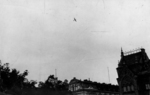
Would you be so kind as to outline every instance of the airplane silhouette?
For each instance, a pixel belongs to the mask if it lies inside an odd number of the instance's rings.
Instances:
[[[76,22],[78,21],[74,18],[75,19],[72,21],[76,21]]]

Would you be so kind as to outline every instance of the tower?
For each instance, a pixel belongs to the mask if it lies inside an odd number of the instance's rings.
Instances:
[[[120,95],[150,95],[150,61],[145,51],[145,49],[141,48],[131,51],[127,52],[124,53],[122,49],[121,50],[121,58],[118,64],[117,70],[118,76],[117,80],[119,85],[120,93]]]

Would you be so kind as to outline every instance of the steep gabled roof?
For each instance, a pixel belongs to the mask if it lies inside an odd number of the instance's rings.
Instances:
[[[145,49],[142,48],[132,51],[124,53],[123,52],[122,50],[121,54],[121,59],[118,65],[120,66],[129,65],[130,65],[138,63],[143,63],[149,61],[149,59],[146,53],[145,54]]]

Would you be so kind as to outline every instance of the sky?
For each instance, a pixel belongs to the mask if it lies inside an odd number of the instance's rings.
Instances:
[[[142,47],[144,47],[149,57],[150,53],[150,1],[148,0],[12,0],[0,0],[0,60],[4,63],[10,63],[10,67],[18,69],[21,73],[27,69],[29,71],[29,75],[26,77],[30,80],[45,81],[49,75],[55,74],[55,69],[57,69],[57,75],[58,79],[62,80],[66,79],[70,80],[74,77],[81,80],[85,79],[89,79],[93,81],[117,84],[116,78],[118,77],[117,74],[116,69],[118,65],[118,61],[120,60],[121,48],[122,46],[123,51],[128,51]],[[109,79],[109,74],[110,76],[110,82]]]

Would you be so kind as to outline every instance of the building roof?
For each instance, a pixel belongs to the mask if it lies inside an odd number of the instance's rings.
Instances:
[[[112,91],[118,91],[119,90],[119,86],[117,85],[115,85],[103,83],[94,82],[89,80],[82,80],[84,81],[74,78],[70,81],[69,85],[76,84],[82,84],[89,85],[87,87],[89,88],[86,88],[86,90],[94,90],[92,89],[97,90],[101,90]],[[85,91],[85,87],[84,89]],[[90,89],[90,88],[91,88],[91,89]]]
[[[123,53],[123,50],[121,53],[121,59],[118,65],[120,66],[129,65],[130,65],[138,63],[143,63],[149,61],[149,59],[145,51],[145,49],[141,48],[139,49],[138,49],[131,51]]]
[[[126,69],[132,73],[133,75],[137,75],[142,74],[149,73],[150,69],[150,61],[145,51],[145,49],[141,48],[139,49],[137,49],[133,51],[126,52],[124,53],[121,49],[121,59],[118,65],[118,69],[117,67],[118,71],[119,69],[121,70]]]

